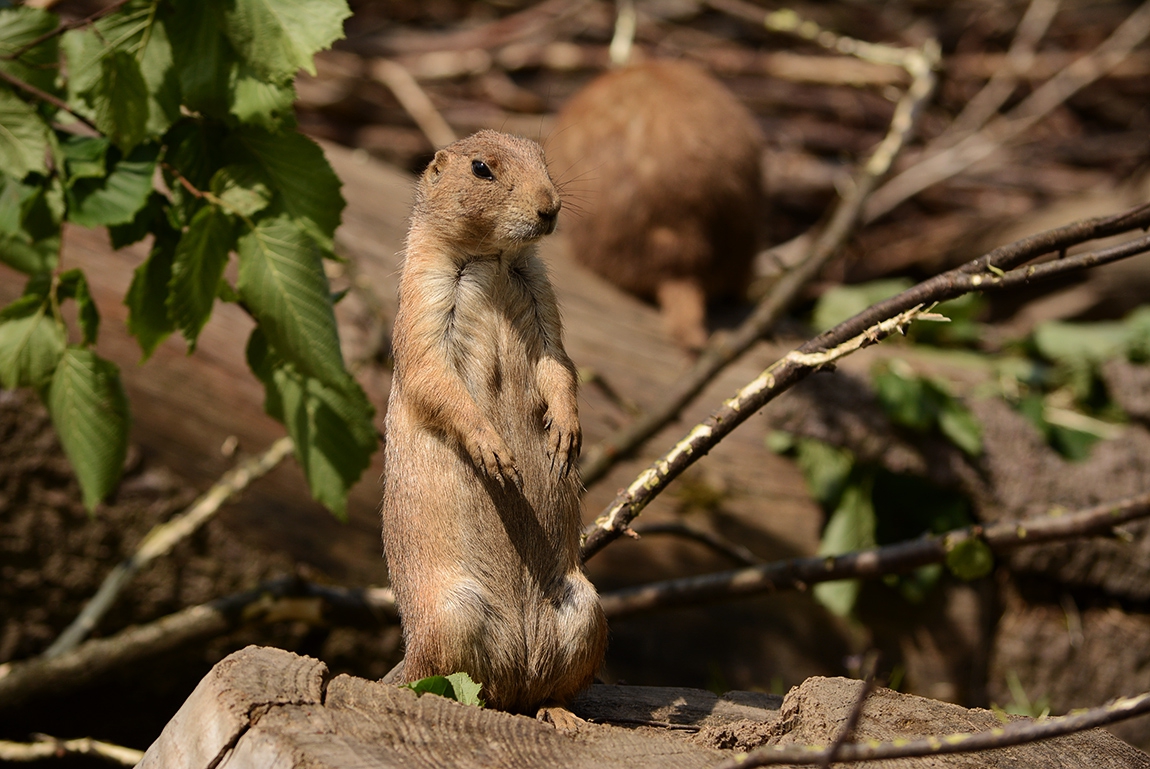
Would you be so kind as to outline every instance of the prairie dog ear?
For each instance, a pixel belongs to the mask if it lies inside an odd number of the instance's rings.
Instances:
[[[442,149],[437,151],[433,159],[427,169],[430,175],[430,179],[433,184],[437,182],[441,176],[444,168],[448,160],[448,152]]]

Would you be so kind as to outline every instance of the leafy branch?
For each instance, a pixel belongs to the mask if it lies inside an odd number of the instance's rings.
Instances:
[[[339,181],[317,145],[295,129],[293,77],[300,68],[314,73],[313,55],[340,37],[349,9],[344,1],[305,0],[277,10],[257,0],[189,2],[121,0],[78,22],[61,23],[53,12],[24,6],[0,10],[0,262],[29,276],[24,296],[0,311],[0,386],[35,388],[43,398],[91,510],[117,485],[127,447],[129,408],[116,366],[93,352],[99,316],[80,267],[60,273],[62,223],[107,228],[116,249],[151,237],[147,258],[138,266],[126,297],[128,331],[136,337],[145,360],[169,336],[178,330],[192,353],[217,300],[240,303],[257,322],[248,345],[248,363],[267,389],[266,411],[285,424],[314,497],[342,517],[348,493],[378,447],[371,404],[344,364],[323,259],[333,257],[333,237],[344,204]],[[70,346],[60,302],[71,298],[81,304],[82,343]],[[96,133],[76,136],[65,112]],[[239,279],[231,286],[224,273],[234,254]]]
[[[902,329],[922,312],[922,308],[972,291],[1004,289],[1041,280],[1150,250],[1150,239],[1143,237],[1105,250],[1038,265],[1022,266],[1046,254],[1064,254],[1068,248],[1094,240],[1150,227],[1150,203],[1115,215],[1084,220],[1035,235],[996,249],[951,271],[944,272],[873,306],[811,340],[778,361],[724,403],[643,472],[607,506],[594,523],[585,529],[582,553],[584,561],[623,534],[648,503],[675,478],[745,420],[806,376],[843,356],[870,345]]]

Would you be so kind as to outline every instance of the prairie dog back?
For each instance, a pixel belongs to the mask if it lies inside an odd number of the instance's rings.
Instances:
[[[705,307],[708,298],[743,295],[748,285],[757,242],[757,221],[761,204],[761,133],[751,114],[718,81],[691,64],[664,60],[636,64],[602,75],[576,94],[561,110],[547,147],[563,184],[585,211],[563,223],[576,259],[620,287],[660,305],[670,332],[680,345],[695,350],[706,340]]]
[[[393,339],[395,370],[387,415],[383,508],[383,544],[404,627],[406,681],[464,670],[484,686],[484,696],[492,707],[523,712],[547,703],[561,704],[593,679],[605,651],[606,626],[596,593],[578,565],[579,489],[576,467],[581,437],[577,412],[575,368],[563,348],[561,324],[553,290],[534,248],[535,241],[554,230],[561,203],[539,146],[532,141],[484,130],[439,151],[419,181],[407,244]]]

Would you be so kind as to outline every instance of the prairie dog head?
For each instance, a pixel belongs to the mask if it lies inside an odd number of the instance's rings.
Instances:
[[[490,130],[484,130],[439,150],[419,180],[414,219],[435,233],[437,237],[475,255],[497,253],[518,248],[554,231],[561,204],[558,192],[549,176],[542,148],[536,142]]]

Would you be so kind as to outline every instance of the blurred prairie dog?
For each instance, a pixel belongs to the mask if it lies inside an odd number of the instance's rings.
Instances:
[[[387,414],[383,506],[383,542],[407,643],[402,679],[465,671],[481,684],[489,706],[518,713],[563,703],[594,679],[606,650],[606,622],[593,587],[582,573],[579,560],[580,500],[576,465],[582,438],[577,413],[575,368],[563,348],[556,298],[533,243],[554,230],[561,203],[538,143],[492,131],[482,131],[440,150],[419,180],[408,237],[393,338],[395,369]]]
[[[741,298],[749,283],[756,247],[761,195],[760,161],[763,139],[751,113],[716,80],[691,64],[661,59],[605,73],[575,95],[561,110],[548,143],[548,153],[560,182],[583,211],[564,220],[564,232],[570,236],[573,257],[621,288],[659,304],[670,334],[683,347],[696,351],[708,338],[705,317],[707,300],[727,296]]]

